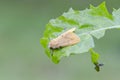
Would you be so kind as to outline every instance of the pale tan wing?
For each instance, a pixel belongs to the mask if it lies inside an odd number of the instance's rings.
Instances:
[[[64,36],[63,34],[59,40],[59,44],[61,47],[73,45],[79,42],[80,42],[80,38],[74,33],[72,32],[70,32],[66,33]]]
[[[72,32],[75,31],[76,28],[73,28],[65,32],[56,38],[50,41],[49,46],[49,47],[54,49],[57,48],[67,46],[73,45],[79,42],[80,42],[80,38],[74,33]]]

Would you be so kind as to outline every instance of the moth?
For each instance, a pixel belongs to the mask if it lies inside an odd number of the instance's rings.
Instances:
[[[72,28],[67,31],[63,33],[56,38],[51,40],[49,43],[48,47],[51,49],[57,49],[62,47],[69,46],[76,44],[79,42],[80,42],[80,40],[79,36],[77,36],[74,32],[76,28]]]

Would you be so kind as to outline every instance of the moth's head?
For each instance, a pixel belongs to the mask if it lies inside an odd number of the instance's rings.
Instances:
[[[52,49],[56,49],[60,47],[58,41],[57,41],[53,39],[53,40],[50,41],[48,45],[49,48]]]

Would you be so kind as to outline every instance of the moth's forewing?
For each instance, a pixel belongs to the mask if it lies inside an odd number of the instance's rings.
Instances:
[[[80,40],[80,39],[76,34],[72,32],[70,32],[66,33],[66,34],[61,36],[61,39],[59,39],[59,44],[61,47],[73,45],[79,42]]]
[[[50,41],[49,46],[51,48],[56,49],[56,48],[68,46],[73,45],[79,42],[80,42],[80,38],[74,33],[72,32],[75,31],[76,28],[73,28],[65,32],[56,38]]]

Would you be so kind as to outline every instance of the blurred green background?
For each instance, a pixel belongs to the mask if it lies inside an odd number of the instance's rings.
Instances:
[[[101,71],[99,73],[94,70],[94,65],[91,63],[90,54],[87,53],[79,55],[72,56],[68,58],[63,58],[60,63],[56,65],[56,64],[52,63],[48,57],[44,54],[44,50],[40,44],[39,41],[42,36],[45,29],[45,26],[51,18],[55,18],[59,16],[64,12],[68,11],[71,7],[74,9],[78,10],[82,10],[89,7],[89,4],[92,4],[96,6],[103,2],[103,0],[0,0],[0,80],[120,80],[120,62],[119,64],[120,56],[120,36],[119,38],[120,31],[118,30],[108,30],[103,38],[99,39],[100,40],[95,40],[96,45],[95,50],[100,53],[101,57],[100,62],[102,62],[105,64]],[[112,9],[115,8],[117,9],[120,8],[120,0],[106,0],[106,4],[109,11],[110,12],[112,12]]]

